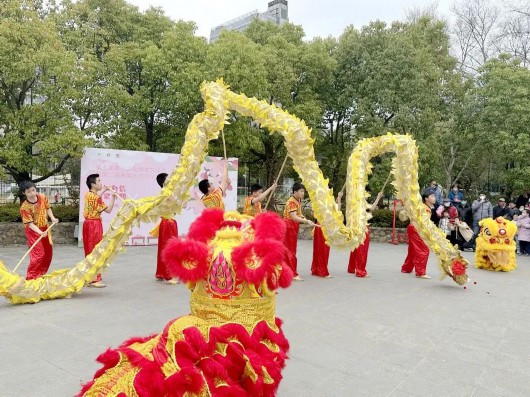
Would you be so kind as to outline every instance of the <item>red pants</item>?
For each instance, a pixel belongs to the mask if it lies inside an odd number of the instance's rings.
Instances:
[[[421,276],[426,274],[427,263],[430,251],[427,245],[425,244],[416,230],[411,224],[407,227],[408,243],[408,254],[402,267],[402,272],[407,273],[411,273],[415,269],[416,276]]]
[[[167,264],[162,254],[164,248],[167,243],[170,239],[174,237],[178,237],[178,229],[176,221],[173,219],[166,219],[162,218],[159,227],[158,245],[157,258],[157,265],[155,277],[159,279],[169,280],[173,277],[168,273]]]
[[[103,232],[102,222],[101,219],[85,219],[82,232],[83,234],[83,243],[85,256],[88,256],[93,250],[98,243],[102,240]],[[96,278],[92,282],[97,282],[101,281],[101,274],[98,274]]]
[[[330,248],[327,244],[321,228],[316,226],[314,230],[313,243],[313,258],[311,268],[311,274],[316,276],[325,277],[329,275],[328,266],[328,262],[329,258]]]
[[[365,239],[363,243],[353,251],[350,254],[348,266],[348,273],[355,273],[357,277],[367,277],[366,267],[370,242],[370,234],[369,229],[367,229]]]
[[[285,241],[285,245],[287,249],[288,257],[288,263],[292,270],[294,277],[298,276],[297,269],[297,260],[296,256],[297,248],[298,237],[299,227],[299,223],[294,221],[290,219],[284,219],[286,223],[287,228],[286,229]]]
[[[49,237],[45,236],[39,242],[30,253],[30,262],[28,266],[26,280],[36,279],[47,273],[51,263],[53,254],[53,249],[50,243]],[[28,247],[31,247],[38,239],[41,236],[26,226],[25,231],[27,239]],[[44,227],[39,229],[43,231],[48,227]]]

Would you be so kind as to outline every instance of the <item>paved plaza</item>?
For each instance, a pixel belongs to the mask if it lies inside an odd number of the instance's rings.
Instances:
[[[433,280],[422,280],[400,272],[400,266],[406,254],[406,245],[371,244],[368,265],[370,278],[358,279],[346,272],[348,253],[332,249],[330,261],[331,280],[309,276],[312,250],[311,241],[299,241],[299,270],[305,282],[295,282],[288,290],[280,290],[277,302],[277,315],[284,320],[284,331],[292,347],[278,396],[305,396],[530,396],[530,258],[518,257],[518,269],[510,273],[494,273],[470,268],[471,283],[464,289],[450,280],[439,281],[435,255],[431,254],[428,270]],[[154,280],[156,247],[129,247],[103,276],[109,288],[101,289],[85,288],[82,293],[69,299],[46,301],[31,305],[11,305],[6,299],[0,300],[0,397],[42,397],[73,396],[80,388],[81,382],[89,381],[99,366],[94,359],[108,347],[114,347],[132,336],[145,336],[160,332],[169,319],[189,313],[189,292],[184,285],[166,285]],[[82,258],[82,249],[72,246],[56,246],[53,268],[70,267]],[[25,251],[25,247],[0,247],[0,259],[11,269]],[[473,253],[465,253],[472,262]]]

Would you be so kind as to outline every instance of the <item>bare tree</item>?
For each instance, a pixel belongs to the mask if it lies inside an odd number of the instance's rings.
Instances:
[[[452,10],[457,19],[452,31],[453,37],[457,44],[457,47],[460,52],[457,56],[460,60],[460,67],[462,71],[473,74],[489,59],[500,52],[498,44],[499,30],[499,7],[490,0],[464,0],[454,5]]]
[[[448,22],[439,14],[438,9],[438,3],[439,2],[435,1],[421,6],[416,5],[412,7],[407,9],[405,16],[406,20],[413,23],[424,17],[428,17],[434,20],[442,20]]]
[[[527,1],[529,0],[507,0],[506,3],[510,11],[514,12],[514,13],[528,17],[530,17],[530,2]]]
[[[504,21],[500,37],[503,52],[508,52],[521,60],[521,64],[525,67],[530,66],[530,16],[520,14],[518,15],[512,15],[512,18],[508,18]]]
[[[520,59],[523,67],[530,67],[530,2],[527,0],[519,0],[517,1],[506,1],[505,4],[508,11],[502,25],[502,29],[500,33],[500,41],[504,52],[507,52]]]

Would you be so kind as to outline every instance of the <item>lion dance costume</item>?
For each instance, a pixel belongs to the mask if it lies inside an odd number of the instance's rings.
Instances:
[[[192,292],[190,304],[191,314],[173,320],[167,324],[162,333],[145,338],[133,338],[116,349],[110,349],[97,359],[105,366],[95,374],[94,380],[84,386],[80,396],[248,396],[273,396],[278,388],[289,345],[281,329],[282,321],[275,317],[275,288],[289,286],[294,275],[284,261],[286,255],[283,243],[285,224],[275,213],[264,213],[253,219],[234,212],[225,213],[218,209],[208,209],[191,226],[187,239],[173,239],[164,251],[174,276],[187,283]]]
[[[476,239],[475,267],[495,271],[503,271],[505,272],[515,270],[516,266],[516,243],[514,238],[517,231],[517,227],[515,223],[507,220],[502,217],[494,219],[488,218],[479,222],[481,229],[479,234]]]

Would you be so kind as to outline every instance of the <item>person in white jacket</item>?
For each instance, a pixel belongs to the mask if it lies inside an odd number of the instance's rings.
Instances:
[[[521,215],[517,217],[516,225],[518,226],[518,236],[521,254],[525,256],[530,256],[530,218],[528,209],[524,209],[521,214]]]

